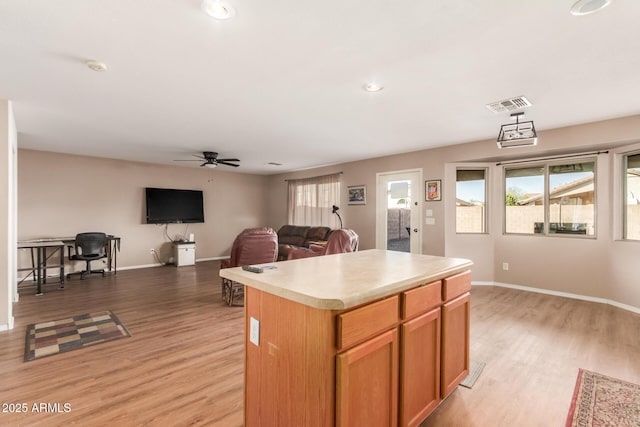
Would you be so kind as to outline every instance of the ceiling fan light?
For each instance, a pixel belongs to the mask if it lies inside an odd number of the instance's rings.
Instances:
[[[216,168],[218,164],[209,162],[202,165],[208,168]]]

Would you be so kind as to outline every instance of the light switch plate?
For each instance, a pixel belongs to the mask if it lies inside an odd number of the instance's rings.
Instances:
[[[250,317],[250,336],[249,338],[251,343],[256,344],[254,345],[259,346],[260,328],[260,321],[252,317]]]
[[[435,218],[431,217],[427,217],[429,218],[426,218],[426,224],[429,225],[435,225]]]
[[[428,217],[432,217],[433,215],[433,210],[431,209],[427,209],[426,212],[426,216]]]

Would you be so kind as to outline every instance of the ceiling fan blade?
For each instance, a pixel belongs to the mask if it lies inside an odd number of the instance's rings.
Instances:
[[[239,165],[237,164],[230,163],[226,161],[220,160],[218,160],[218,164],[221,164],[233,167],[239,167]]]
[[[206,157],[201,156],[197,155],[192,155],[192,156],[202,160],[206,160]]]
[[[239,162],[240,160],[236,158],[223,158],[221,159],[217,159],[218,162]]]

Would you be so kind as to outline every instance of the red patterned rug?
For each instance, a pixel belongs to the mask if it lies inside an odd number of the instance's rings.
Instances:
[[[24,360],[28,361],[85,347],[121,338],[129,337],[130,333],[114,314],[110,311],[84,314],[57,320],[28,325],[26,331],[25,354]]]
[[[583,426],[590,427],[606,426],[627,427],[640,427],[640,385],[631,383],[585,370],[580,369],[578,375],[574,393],[565,427]]]

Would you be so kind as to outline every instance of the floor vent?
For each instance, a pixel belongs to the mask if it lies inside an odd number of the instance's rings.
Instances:
[[[526,108],[532,105],[530,101],[524,96],[520,96],[491,103],[486,105],[488,109],[497,114],[500,113],[511,112]]]

